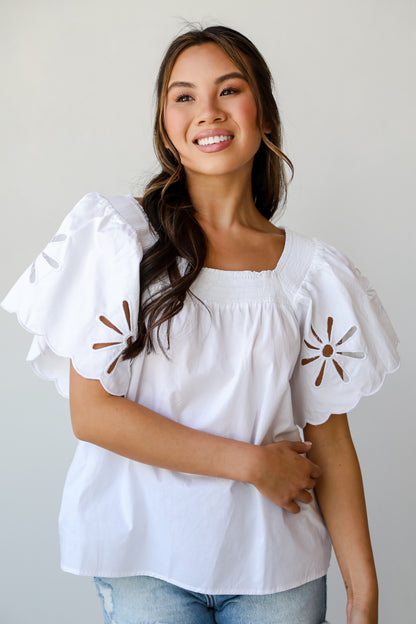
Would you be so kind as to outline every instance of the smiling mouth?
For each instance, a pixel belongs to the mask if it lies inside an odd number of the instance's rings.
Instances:
[[[197,145],[204,146],[212,145],[232,140],[233,139],[233,135],[218,135],[214,136],[211,136],[198,139],[194,141]]]

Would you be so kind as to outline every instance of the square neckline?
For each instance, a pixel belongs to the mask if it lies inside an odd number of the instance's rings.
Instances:
[[[207,275],[206,276],[218,277],[222,276],[229,277],[241,277],[245,278],[250,277],[254,277],[265,275],[271,275],[279,272],[283,267],[286,261],[289,251],[291,235],[290,231],[284,226],[279,226],[279,229],[283,231],[285,235],[285,239],[282,252],[275,265],[272,269],[264,269],[259,271],[247,269],[237,270],[233,269],[229,270],[203,266],[199,272]],[[139,206],[148,221],[147,215],[144,213],[143,208],[139,201],[132,195],[128,193],[127,197],[131,198],[136,205]]]
[[[285,239],[282,252],[275,265],[272,269],[263,269],[259,271],[247,269],[239,270],[232,269],[232,270],[214,268],[205,266],[201,268],[201,273],[204,273],[208,276],[217,277],[221,279],[221,276],[224,276],[226,280],[228,277],[239,278],[254,278],[262,276],[266,276],[278,273],[283,267],[286,262],[291,242],[291,232],[284,226],[279,226],[279,229],[283,231],[285,235]]]

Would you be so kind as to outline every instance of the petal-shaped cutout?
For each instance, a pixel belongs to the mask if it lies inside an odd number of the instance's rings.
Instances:
[[[31,266],[29,281],[32,283],[34,283],[36,279],[36,261],[34,261]]]
[[[66,240],[67,236],[64,234],[60,234],[55,236],[51,239],[51,242],[60,242]]]
[[[365,356],[366,355],[362,352],[341,352],[337,351],[336,353],[344,356],[359,359],[363,359]]]
[[[331,339],[332,330],[333,324],[333,317],[328,317],[327,324],[327,329],[328,341],[332,340]]]
[[[322,344],[322,342],[323,342],[314,329],[312,325],[311,326],[311,330],[313,334],[318,341],[318,342]]]
[[[118,328],[108,319],[104,316],[100,316],[99,319],[102,323],[115,331],[121,335],[124,333]]]
[[[301,362],[302,365],[305,365],[314,361],[320,358],[320,355],[310,358],[302,359]]]
[[[332,361],[337,372],[342,380],[347,383],[348,381],[349,383],[349,378],[346,372],[342,368],[339,364],[334,358]]]
[[[304,339],[304,343],[308,348],[316,350],[320,350],[320,348],[312,345],[305,340]]]
[[[59,263],[54,259],[44,252],[42,252],[42,256],[46,261],[52,268],[57,269],[59,268]]]
[[[92,346],[93,349],[100,349],[122,344],[121,342],[110,342],[108,343],[94,343]]]
[[[128,326],[129,330],[131,330],[131,322],[129,305],[127,301],[123,301],[123,308],[125,316]]]
[[[343,343],[347,342],[356,332],[357,331],[357,327],[356,326],[352,326],[346,333],[336,344],[336,346],[338,346]]]
[[[107,370],[107,373],[110,374],[112,373],[121,355],[121,353],[111,364]]]
[[[319,373],[315,381],[315,385],[318,386],[320,386],[322,382],[324,374],[326,363],[326,361],[324,361],[322,365]]]

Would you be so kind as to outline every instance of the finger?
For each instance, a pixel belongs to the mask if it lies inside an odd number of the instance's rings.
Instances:
[[[313,464],[313,467],[310,473],[310,477],[314,479],[318,479],[320,477],[322,473],[321,469],[317,465]]]
[[[296,496],[296,500],[306,504],[311,503],[313,499],[312,495],[306,490],[301,490]]]
[[[282,507],[285,509],[289,512],[293,514],[296,514],[300,512],[300,507],[293,501],[291,501],[291,502],[284,506]]]
[[[298,441],[300,442],[292,442],[291,445],[292,450],[296,451],[298,453],[302,453],[300,454],[306,453],[311,449],[312,443],[310,442],[302,442]]]

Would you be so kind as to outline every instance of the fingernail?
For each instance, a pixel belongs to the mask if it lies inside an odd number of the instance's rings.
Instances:
[[[309,446],[312,446],[312,442],[308,441],[303,442]]]

